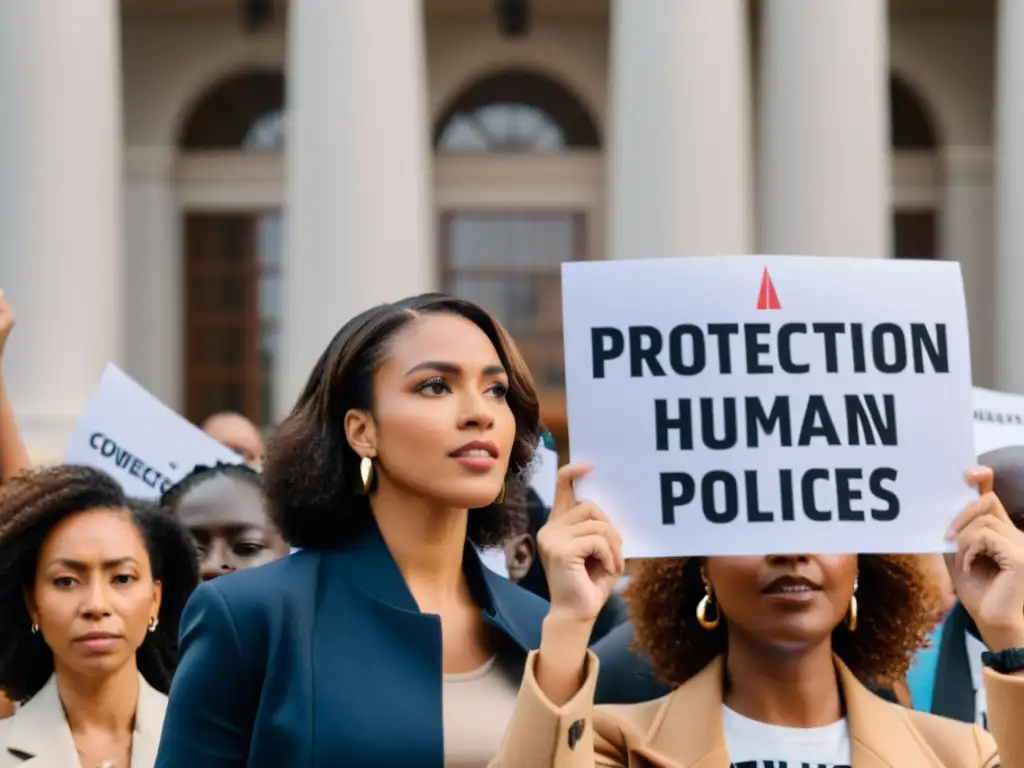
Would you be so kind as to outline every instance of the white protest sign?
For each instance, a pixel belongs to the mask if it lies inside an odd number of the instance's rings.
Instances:
[[[965,304],[959,266],[954,262],[788,257],[724,257],[565,263],[562,271],[567,403],[573,461],[594,464],[594,472],[580,483],[579,494],[599,504],[623,534],[625,557],[815,553],[904,553],[945,551],[944,531],[959,510],[976,496],[962,474],[974,463],[971,415],[971,377]]]
[[[78,421],[65,456],[65,463],[87,465],[106,471],[120,483],[129,496],[154,500],[199,464],[242,463],[241,457],[206,434],[161,402],[112,363],[107,367],[96,391]]]
[[[974,442],[975,452],[980,455],[996,449],[1013,446],[1024,446],[1024,396],[975,387],[973,391]]]

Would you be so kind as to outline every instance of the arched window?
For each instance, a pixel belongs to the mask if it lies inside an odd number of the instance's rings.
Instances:
[[[271,419],[273,370],[277,356],[280,322],[281,269],[283,218],[280,210],[256,210],[237,212],[190,211],[185,218],[185,412],[196,423],[221,410],[240,411],[259,425],[268,426]],[[235,74],[213,85],[199,98],[183,122],[180,141],[183,152],[280,152],[284,147],[287,123],[284,108],[284,77],[280,71],[253,70]]]
[[[897,152],[934,153],[939,145],[935,124],[924,101],[915,89],[903,79],[895,75],[890,78],[890,127],[892,148]],[[938,259],[938,218],[936,210],[932,208],[894,211],[893,218],[894,256],[903,259]]]
[[[569,149],[598,149],[600,143],[596,126],[588,111],[578,98],[565,87],[542,74],[526,71],[506,71],[485,77],[464,90],[443,114],[435,129],[435,146],[439,152],[557,152]]]
[[[565,261],[585,258],[586,211],[569,209],[549,210],[511,206],[507,209],[468,209],[444,211],[441,219],[444,290],[477,302],[492,312],[508,327],[532,370],[541,392],[557,396],[565,391],[561,320],[560,265]],[[597,127],[587,108],[571,90],[546,75],[533,71],[515,70],[491,74],[469,85],[443,112],[434,129],[434,143],[439,155],[457,154],[478,156],[481,162],[488,163],[488,155],[513,153],[546,155],[576,151],[599,152],[600,140]]]
[[[280,149],[283,140],[285,92],[285,80],[282,72],[271,70],[251,70],[232,75],[213,85],[196,101],[183,121],[180,144],[184,151],[260,149]],[[278,135],[281,139],[268,142],[264,137]]]

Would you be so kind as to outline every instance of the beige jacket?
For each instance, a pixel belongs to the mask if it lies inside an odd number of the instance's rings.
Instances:
[[[724,669],[721,657],[673,692],[657,700],[636,704],[593,707],[593,699],[598,670],[598,657],[588,654],[586,683],[574,699],[558,709],[541,693],[534,676],[536,650],[529,658],[515,710],[493,768],[730,768],[722,722]],[[1024,677],[1002,675],[985,670],[990,735],[977,725],[961,723],[891,704],[872,693],[837,659],[836,663],[849,721],[853,768],[996,768],[1024,768]]]
[[[13,716],[0,722],[0,768],[80,768],[80,762],[58,693],[55,675],[43,687],[31,700],[18,708]],[[168,698],[151,687],[139,674],[140,684],[132,749],[131,768],[153,768],[156,757]]]

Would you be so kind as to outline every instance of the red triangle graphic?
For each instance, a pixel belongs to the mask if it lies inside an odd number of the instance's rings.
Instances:
[[[757,305],[757,310],[779,310],[781,307],[775,287],[766,267],[764,268]]]

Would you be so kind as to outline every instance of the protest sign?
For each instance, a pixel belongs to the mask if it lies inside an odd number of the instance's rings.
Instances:
[[[573,462],[593,463],[595,470],[579,484],[578,493],[601,506],[624,535],[625,557],[809,553],[939,552],[949,548],[943,537],[948,523],[975,495],[962,474],[973,464],[970,361],[962,280],[957,263],[800,257],[725,257],[565,263],[562,272],[567,404]]]
[[[112,363],[107,367],[96,391],[78,421],[65,456],[65,463],[88,465],[105,471],[118,480],[130,496],[154,500],[199,464],[242,463],[241,457],[206,434],[161,402]]]
[[[989,451],[1001,448],[1015,446],[1024,446],[1024,396],[975,387],[973,391],[974,443],[975,451],[979,456]]]

